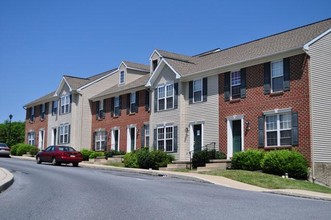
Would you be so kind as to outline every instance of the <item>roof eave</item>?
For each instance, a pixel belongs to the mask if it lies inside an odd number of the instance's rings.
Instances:
[[[157,67],[152,74],[145,86],[149,88],[149,87],[153,87],[152,86],[155,81],[158,74],[160,74],[160,73],[165,65],[166,65],[175,73],[176,77],[176,79],[181,79],[182,76],[166,61],[167,60],[163,58]]]
[[[325,36],[331,32],[331,28],[329,29],[318,36],[312,40],[308,42],[308,43],[303,46],[304,51],[308,52],[310,48],[310,46]]]

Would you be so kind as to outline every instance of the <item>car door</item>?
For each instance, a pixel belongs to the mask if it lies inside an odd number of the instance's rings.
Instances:
[[[46,148],[44,152],[42,153],[42,157],[40,157],[42,161],[49,162],[53,161],[52,160],[54,149],[56,147],[52,146],[48,146],[50,147]]]

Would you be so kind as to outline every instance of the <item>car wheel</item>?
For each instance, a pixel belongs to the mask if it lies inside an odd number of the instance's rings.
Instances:
[[[37,164],[41,164],[42,162],[40,158],[41,157],[38,157],[36,158]]]
[[[55,165],[59,165],[59,164],[56,159],[55,156],[52,160],[52,165],[57,166]]]
[[[73,163],[73,167],[78,167],[78,163]]]

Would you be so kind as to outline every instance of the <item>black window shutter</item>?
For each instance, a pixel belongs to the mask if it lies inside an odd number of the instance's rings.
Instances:
[[[283,61],[284,81],[284,85],[283,83],[284,89],[284,91],[289,91],[290,89],[290,59],[288,58],[284,58]]]
[[[203,102],[206,102],[207,100],[208,86],[208,78],[203,78]]]
[[[103,150],[106,151],[107,151],[107,131],[104,131],[105,141],[103,146]]]
[[[55,109],[54,110],[55,105],[54,107],[55,104],[55,101],[52,101],[52,115],[54,115]]]
[[[71,129],[71,125],[68,125],[68,143],[70,143]]]
[[[174,83],[174,109],[177,109],[178,107],[178,83]]]
[[[299,137],[298,128],[298,112],[292,112],[292,146],[297,146],[298,144],[299,139],[298,135]]]
[[[270,62],[264,64],[264,94],[270,94],[271,77],[271,75]]]
[[[178,148],[178,127],[176,126],[174,126],[174,152],[177,152]]]
[[[92,141],[93,139],[92,147],[93,152],[95,149],[95,144],[96,136],[97,132],[93,132],[93,138]]]
[[[106,107],[106,99],[103,100],[103,105],[102,118],[105,119]]]
[[[60,133],[61,127],[58,127],[57,130],[57,134],[58,144],[62,144],[61,141],[60,137]]]
[[[264,127],[265,117],[263,116],[259,116],[258,119],[258,147],[264,147]]]
[[[122,96],[123,95],[119,96],[119,116],[121,116],[122,104]]]
[[[59,110],[58,111],[60,116],[62,113],[62,108],[61,103],[62,105],[61,99],[61,97],[58,101],[58,106]]]
[[[157,88],[155,89],[154,90],[154,112],[157,112],[157,108],[158,96],[158,88]]]
[[[150,105],[150,97],[149,90],[145,90],[145,111],[149,111]]]
[[[242,68],[244,69],[241,69],[241,88],[240,92],[241,94],[241,98],[245,98],[246,96],[246,68]]]
[[[131,93],[127,94],[127,104],[126,108],[127,110],[127,114],[131,113],[130,112],[130,99]]]
[[[138,113],[139,105],[139,91],[137,91],[136,94],[136,99],[135,108],[135,112]]]
[[[46,103],[45,104],[45,114],[47,114],[48,116],[49,108],[49,102],[48,102]]]
[[[36,117],[36,114],[37,106],[34,106],[34,111],[33,120],[34,122],[34,118]]]
[[[113,117],[114,109],[114,100],[115,100],[113,96],[110,101],[110,111],[111,117]]]
[[[154,129],[153,134],[153,146],[154,150],[157,150],[157,129]]]
[[[100,105],[100,101],[96,101],[96,119],[99,119],[100,115],[99,117]]]
[[[189,104],[192,104],[193,102],[193,81],[190,81],[189,84]]]
[[[70,114],[72,107],[72,94],[70,94],[69,98],[70,98],[69,111]]]
[[[145,143],[145,126],[144,124],[141,128],[141,149],[143,146],[144,148],[146,144]]]
[[[230,99],[230,72],[226,72],[228,73],[224,73],[224,99],[225,101],[229,101]]]

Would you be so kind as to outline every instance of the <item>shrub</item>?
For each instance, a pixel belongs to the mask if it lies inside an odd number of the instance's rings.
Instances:
[[[289,177],[291,177],[301,179],[305,179],[307,178],[308,170],[308,164],[306,160],[303,155],[298,152],[294,151],[286,150],[276,150],[267,153],[261,162],[261,167],[262,165],[263,172],[273,174],[279,175],[283,175],[288,172]]]
[[[31,145],[25,144],[17,144],[19,145],[16,151],[16,155],[18,156],[22,156],[22,155],[27,153],[31,151],[29,150],[33,147],[34,148],[36,147]]]
[[[89,159],[93,159],[99,157],[104,156],[104,152],[92,151],[93,152],[89,155]]]
[[[108,157],[112,157],[116,155],[123,155],[127,154],[123,151],[120,151],[112,150],[110,151],[105,153],[105,156]]]
[[[124,156],[124,166],[127,167],[135,168],[139,168],[138,164],[138,160],[136,151],[128,153],[127,152]]]
[[[149,152],[150,162],[151,162],[149,167],[147,168],[158,169],[161,167],[165,167],[174,160],[174,157],[171,155],[170,155],[163,151],[156,150]]]
[[[264,156],[264,152],[259,150],[251,150],[251,149],[246,151],[240,152],[236,152],[233,156],[231,161],[231,165],[233,169],[238,169],[254,171],[255,170],[261,170],[261,162]]]
[[[39,151],[39,148],[32,146],[31,145],[29,152],[31,155],[31,156],[35,156]]]
[[[212,159],[225,159],[226,157],[226,155],[222,152],[214,150],[201,150],[203,151],[198,151],[193,154],[192,163],[192,167],[195,168],[196,168],[200,166],[204,166]]]
[[[15,144],[17,145],[13,145],[10,149],[10,150],[11,155],[15,155],[13,156],[17,155],[17,151],[18,147],[22,144]]]
[[[84,149],[83,149],[80,151],[83,157],[84,162],[85,161],[88,161],[90,157],[90,155],[94,152],[92,150]]]

